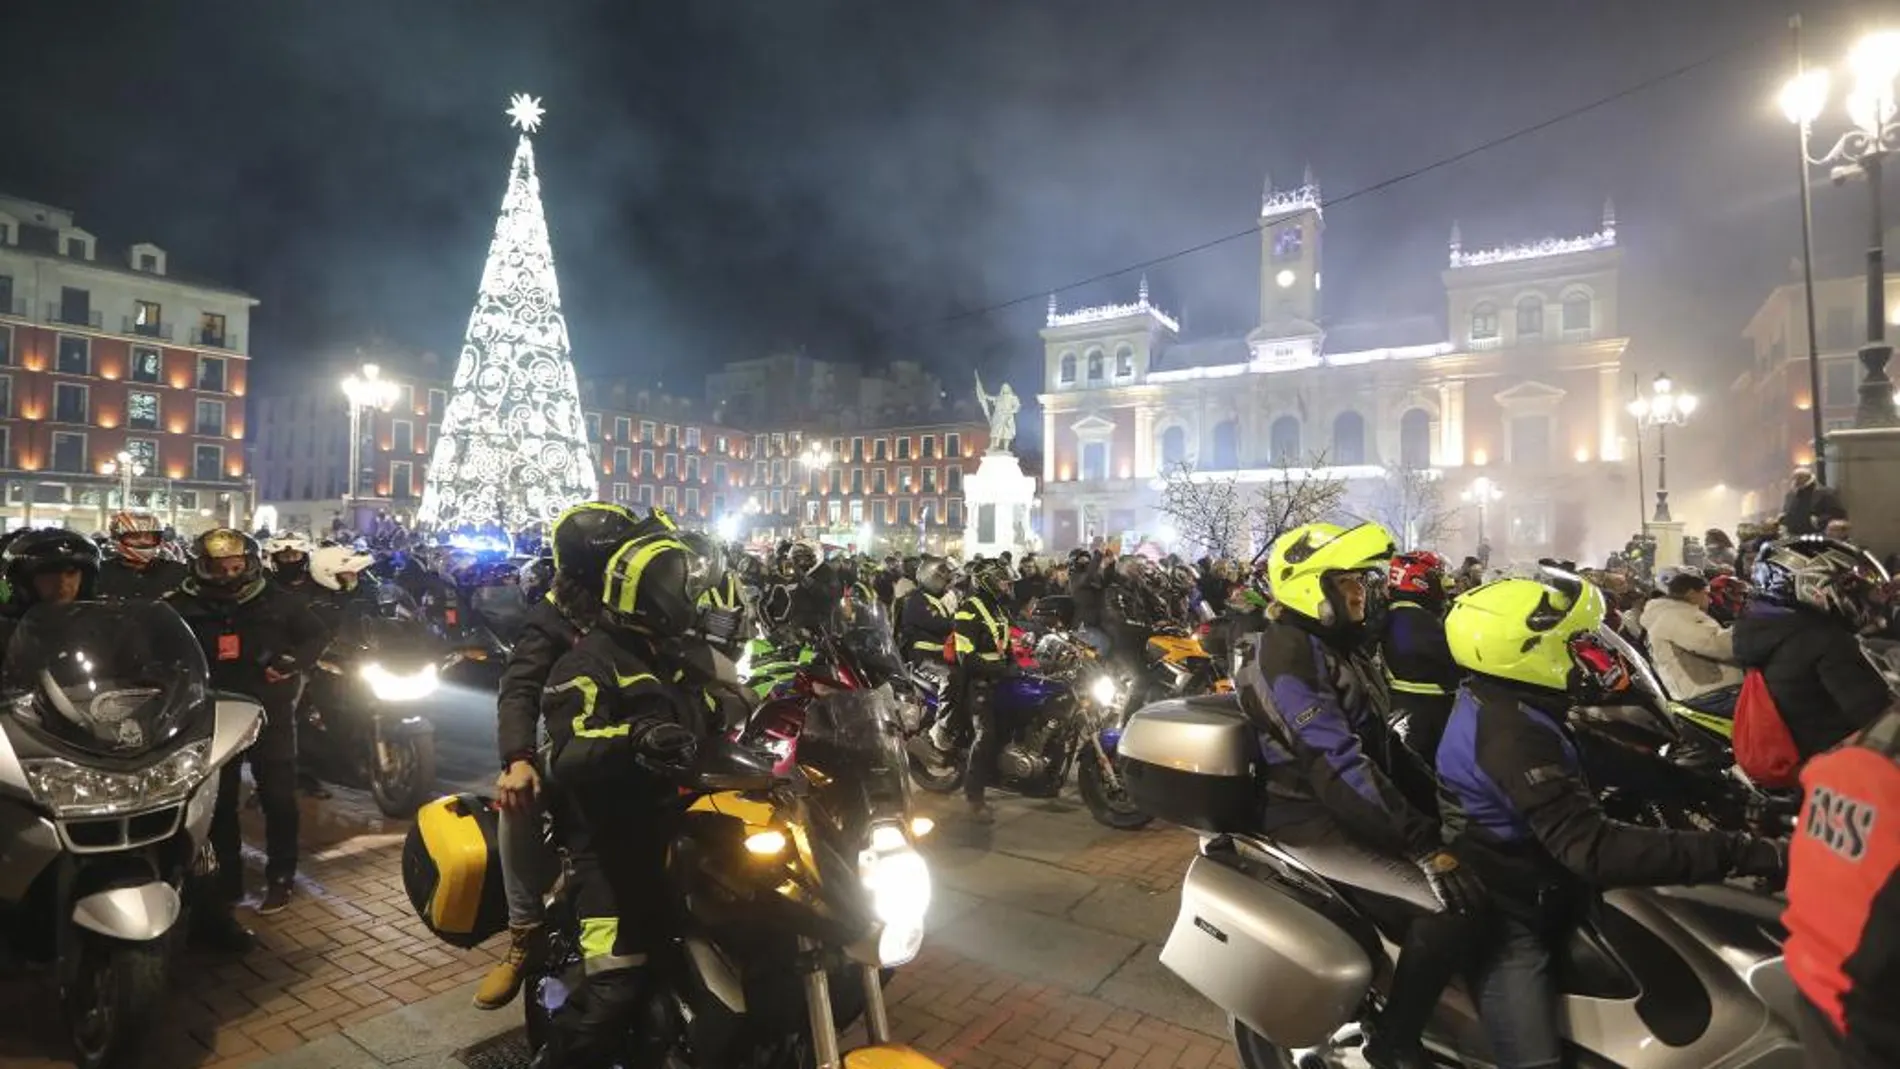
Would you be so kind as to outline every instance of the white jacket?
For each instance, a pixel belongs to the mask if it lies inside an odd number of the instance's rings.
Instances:
[[[1741,686],[1744,672],[1736,665],[1731,633],[1706,613],[1687,602],[1667,597],[1652,598],[1643,609],[1641,620],[1656,671],[1674,699],[1682,702],[1719,689]]]

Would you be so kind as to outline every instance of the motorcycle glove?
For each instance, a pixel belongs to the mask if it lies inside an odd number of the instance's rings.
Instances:
[[[1414,858],[1413,862],[1424,876],[1434,896],[1446,912],[1457,914],[1469,914],[1478,911],[1487,897],[1484,887],[1474,872],[1468,867],[1461,864],[1450,852],[1440,849],[1427,852]]]
[[[635,744],[640,753],[662,764],[677,766],[683,766],[691,763],[696,753],[698,739],[693,733],[676,724],[662,722],[654,725],[636,736]]]
[[[1788,873],[1788,841],[1784,839],[1769,839],[1737,834],[1733,840],[1734,848],[1731,856],[1730,875],[1734,877],[1759,877],[1776,889],[1785,885]]]

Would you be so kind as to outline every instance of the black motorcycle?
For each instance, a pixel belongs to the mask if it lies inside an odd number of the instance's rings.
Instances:
[[[299,748],[312,771],[325,780],[368,789],[380,810],[392,818],[406,818],[436,794],[434,725],[426,714],[428,700],[439,688],[441,674],[467,655],[450,647],[415,620],[403,614],[361,611],[344,623],[305,690],[299,716]]]

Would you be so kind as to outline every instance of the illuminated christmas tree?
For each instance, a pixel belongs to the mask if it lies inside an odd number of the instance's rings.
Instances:
[[[521,131],[504,199],[456,369],[452,391],[428,473],[417,522],[447,531],[497,524],[509,531],[552,520],[567,506],[596,496],[599,482],[589,449],[529,135],[539,128],[543,111],[538,100],[518,93],[507,112]]]

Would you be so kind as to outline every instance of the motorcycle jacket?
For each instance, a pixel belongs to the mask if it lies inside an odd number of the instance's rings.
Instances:
[[[579,643],[582,632],[549,596],[530,607],[501,677],[498,693],[498,746],[503,769],[517,760],[532,760],[537,749],[544,690],[556,663]]]
[[[903,615],[899,623],[901,635],[901,650],[907,660],[926,660],[941,663],[946,642],[956,627],[956,622],[943,600],[919,588],[903,598]]]
[[[136,602],[158,600],[181,585],[189,574],[189,569],[182,563],[162,558],[154,558],[142,567],[134,567],[116,557],[101,564],[95,590],[100,600]]]
[[[1102,625],[1104,602],[1104,582],[1101,561],[1092,561],[1086,568],[1073,569],[1070,574],[1069,587],[1078,626],[1098,628]]]
[[[954,630],[958,664],[970,677],[989,678],[1012,674],[1013,664],[1010,655],[1010,628],[1007,616],[988,594],[973,590],[959,601],[954,617]],[[922,599],[913,597],[913,603]]]
[[[1560,917],[1588,901],[1592,889],[1703,883],[1722,880],[1734,866],[1738,837],[1727,832],[1654,829],[1618,822],[1605,814],[1585,777],[1577,744],[1564,720],[1568,698],[1508,687],[1491,679],[1471,678],[1460,687],[1436,758],[1445,833],[1454,854],[1475,868],[1499,905],[1529,920]]]
[[[1388,726],[1390,695],[1380,669],[1368,652],[1357,648],[1342,649],[1286,620],[1271,621],[1260,637],[1256,657],[1241,670],[1237,683],[1242,705],[1258,732],[1264,769],[1264,826],[1268,829],[1325,815],[1369,849],[1412,858],[1441,848],[1439,829],[1431,809],[1431,774]]]
[[[606,628],[594,628],[552,666],[541,700],[549,738],[549,774],[562,787],[585,794],[604,788],[614,791],[665,789],[635,763],[648,733],[662,725],[676,725],[703,739],[717,731],[715,702],[698,688],[681,682],[681,666],[661,664],[659,656],[641,639]]]
[[[1782,919],[1790,934],[1783,948],[1788,973],[1798,988],[1832,1025],[1848,1055],[1845,1065],[1900,1065],[1900,1019],[1892,1014],[1900,988],[1900,827],[1900,715],[1888,714],[1859,737],[1809,762],[1800,777],[1807,796],[1791,848],[1787,907]]]
[[[214,686],[263,699],[284,683],[268,681],[265,670],[273,669],[282,675],[292,675],[312,669],[330,642],[330,632],[301,599],[265,582],[235,597],[221,597],[205,593],[196,578],[187,578],[183,584],[164,598],[186,620],[201,643]]]
[[[1886,709],[1892,699],[1883,676],[1867,659],[1857,637],[1842,623],[1819,613],[1758,603],[1732,627],[1735,660],[1744,668],[1759,669],[1803,760],[1829,749],[1854,732],[1867,726]]]
[[[1453,660],[1447,644],[1442,615],[1417,602],[1396,598],[1389,605],[1381,642],[1381,653],[1387,679],[1395,701],[1403,704],[1407,698],[1439,699],[1447,707],[1463,673]]]

